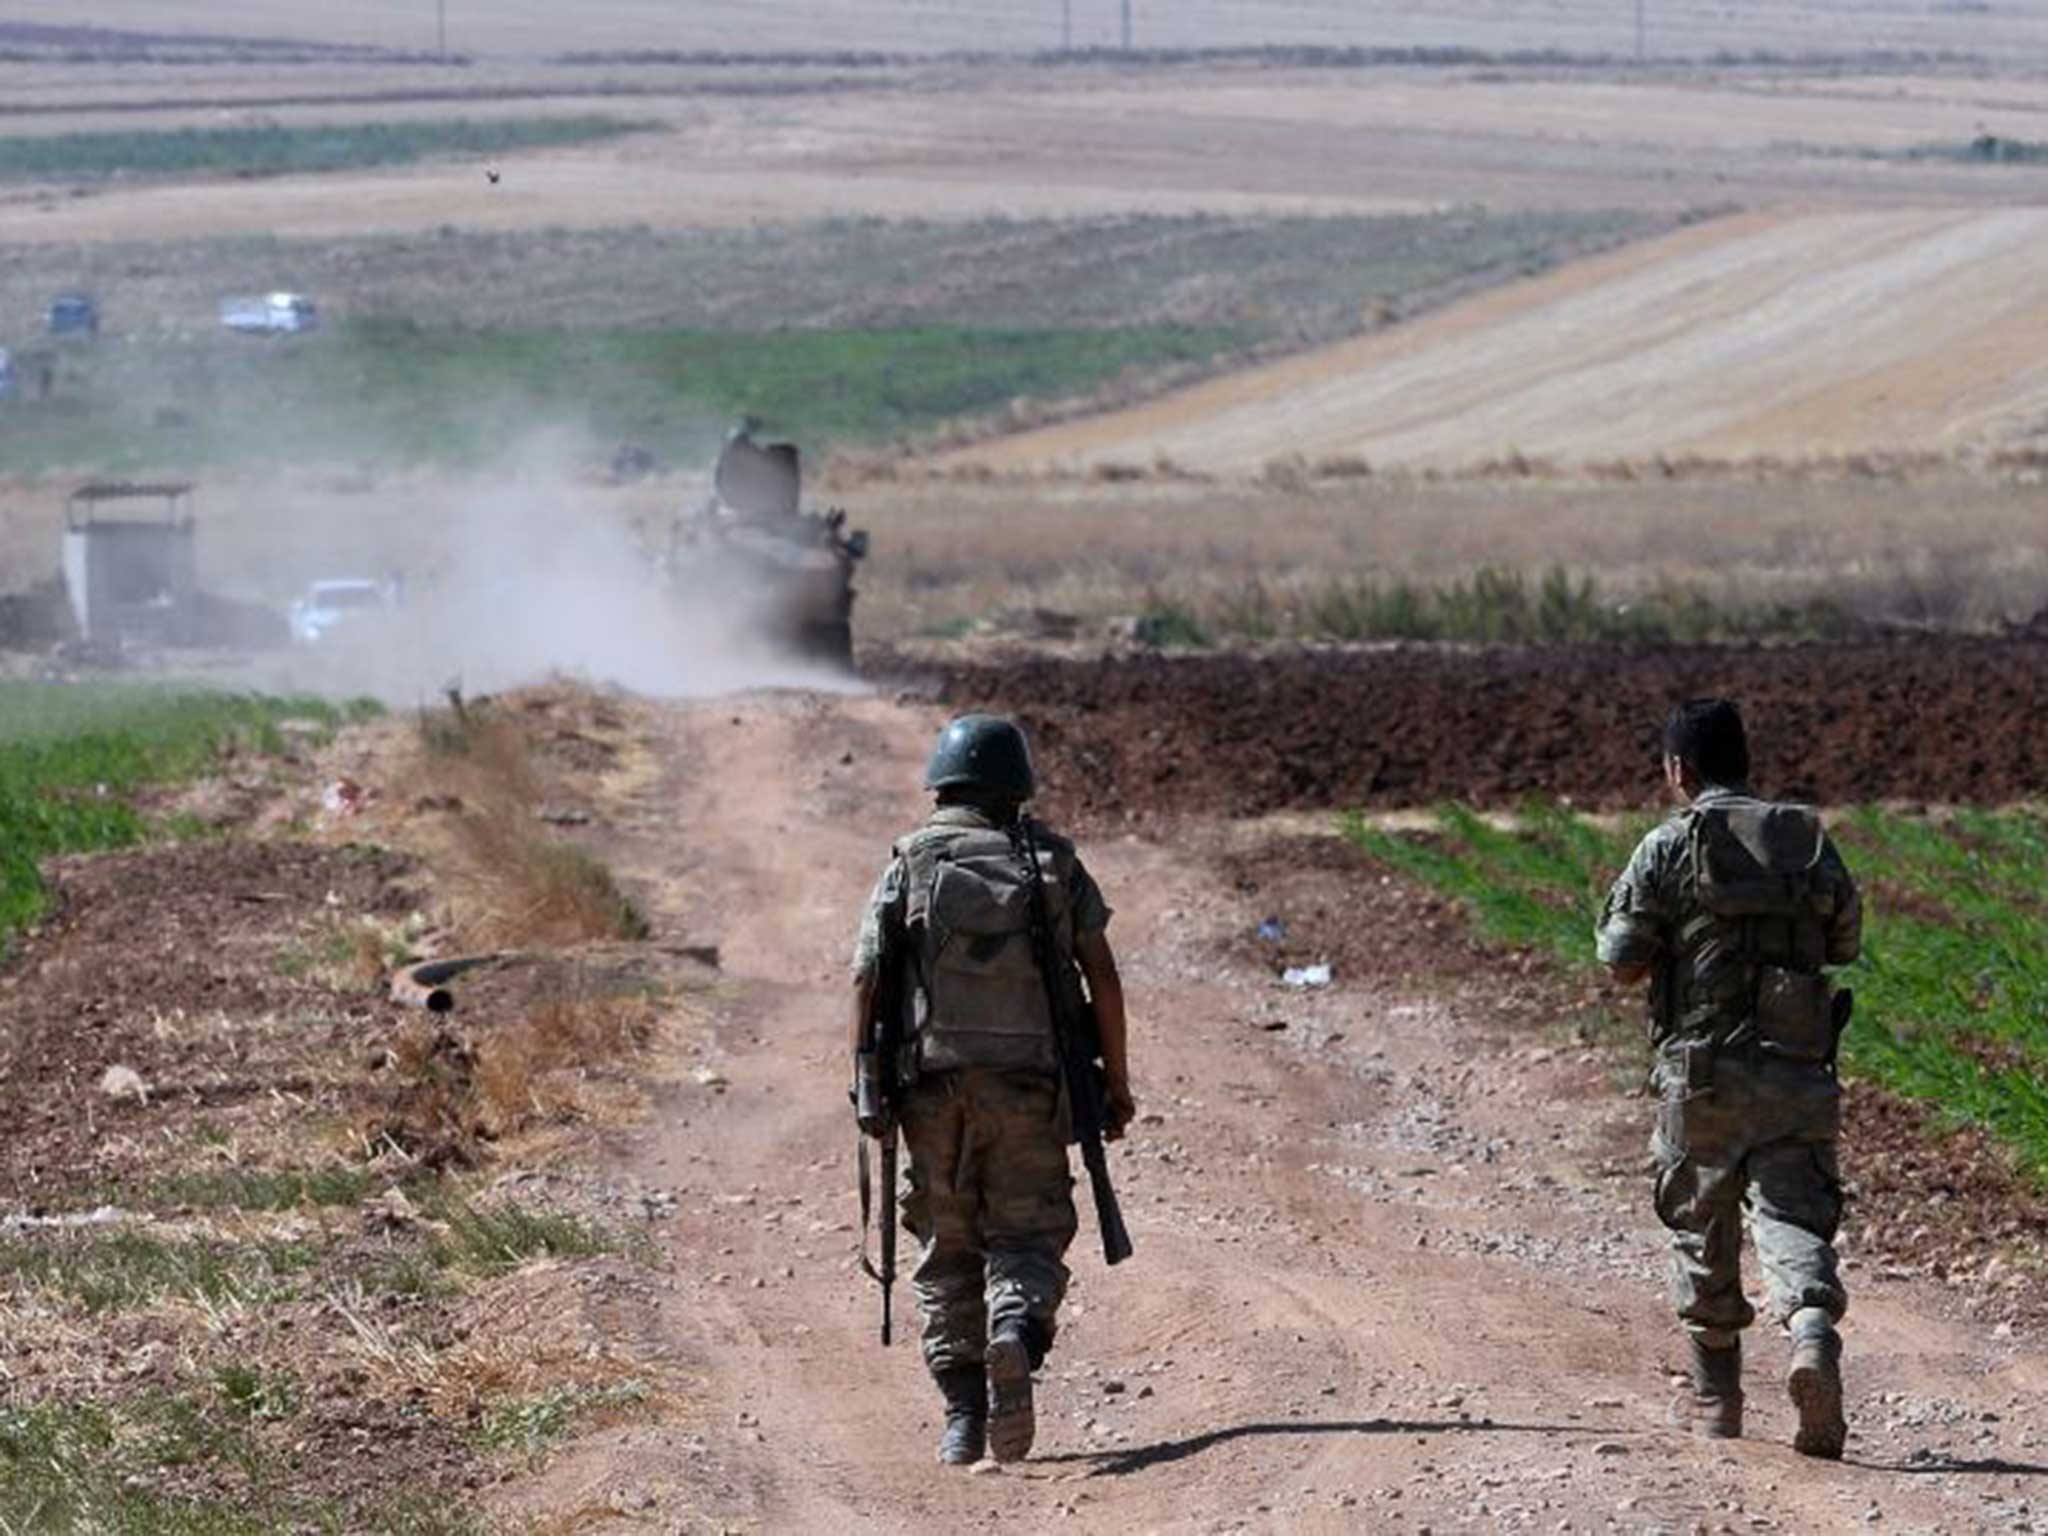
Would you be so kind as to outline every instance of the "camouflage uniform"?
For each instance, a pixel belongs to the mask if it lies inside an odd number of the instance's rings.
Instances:
[[[1069,1275],[1062,1259],[1078,1228],[1066,1148],[1071,1137],[1064,1094],[1055,1071],[1042,1064],[916,1069],[899,1117],[909,1158],[902,1201],[903,1224],[921,1247],[911,1283],[923,1318],[923,1356],[933,1374],[981,1365],[988,1340],[1009,1324],[1023,1323],[1034,1368],[1051,1345]],[[853,964],[857,978],[874,975],[887,945],[902,942],[909,902],[909,845],[998,827],[978,809],[943,805],[903,843],[876,883],[863,918]],[[1106,930],[1111,911],[1068,841],[1033,823],[1034,834],[1054,870],[1048,893],[1060,948],[1071,957],[1075,935]]]
[[[1832,1064],[1794,1061],[1764,1053],[1753,1043],[1731,1043],[1749,1018],[1751,965],[1697,899],[1689,826],[1695,810],[1751,798],[1742,788],[1711,788],[1643,839],[1609,894],[1597,930],[1598,958],[1607,965],[1652,965],[1654,1079],[1661,1101],[1651,1147],[1657,1166],[1655,1209],[1672,1236],[1671,1290],[1680,1318],[1701,1344],[1717,1348],[1732,1343],[1756,1315],[1742,1291],[1739,1267],[1743,1212],[1748,1211],[1775,1322],[1814,1307],[1839,1320],[1847,1305],[1832,1244],[1843,1208],[1836,1147],[1840,1121],[1840,1089]],[[1845,965],[1859,953],[1861,913],[1854,884],[1830,840],[1823,843],[1814,879],[1832,895],[1833,911],[1823,926],[1824,963]]]

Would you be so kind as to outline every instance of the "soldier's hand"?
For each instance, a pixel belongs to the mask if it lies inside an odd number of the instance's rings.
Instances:
[[[1105,1141],[1116,1141],[1122,1139],[1126,1130],[1135,1119],[1136,1114],[1134,1098],[1127,1082],[1110,1082],[1107,1090],[1103,1136]]]

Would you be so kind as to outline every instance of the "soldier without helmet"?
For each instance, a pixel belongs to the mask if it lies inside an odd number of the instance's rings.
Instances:
[[[1651,1147],[1657,1164],[1655,1209],[1672,1236],[1669,1284],[1690,1344],[1690,1385],[1673,1404],[1673,1421],[1707,1438],[1739,1438],[1743,1414],[1740,1337],[1756,1314],[1741,1289],[1740,1252],[1747,1210],[1775,1321],[1787,1327],[1792,1347],[1786,1386],[1799,1414],[1794,1448],[1807,1455],[1839,1459],[1846,1438],[1837,1323],[1847,1306],[1833,1245],[1843,1205],[1837,1155],[1841,1097],[1834,1056],[1850,997],[1831,988],[1824,968],[1854,961],[1860,950],[1861,907],[1854,883],[1812,809],[1760,800],[1748,789],[1749,753],[1740,713],[1728,700],[1700,699],[1682,703],[1666,724],[1663,762],[1667,784],[1684,807],[1643,839],[1607,899],[1597,930],[1597,955],[1624,984],[1651,980],[1651,1028],[1660,1105]]]
[[[899,995],[901,1058],[883,1067],[897,1086],[895,1124],[864,1118],[860,1129],[873,1136],[901,1128],[909,1158],[902,1222],[919,1244],[912,1285],[922,1320],[922,1356],[945,1401],[945,1425],[937,1457],[947,1464],[1021,1460],[1035,1437],[1031,1378],[1050,1348],[1069,1276],[1063,1258],[1078,1229],[1067,1151],[1073,1127],[1044,972],[1034,947],[1032,903],[1041,900],[1057,983],[1077,1005],[1084,978],[1106,1085],[1105,1139],[1116,1139],[1132,1118],[1122,988],[1105,931],[1111,911],[1069,841],[1021,813],[1036,788],[1028,743],[1014,722],[969,714],[945,727],[923,781],[938,803],[926,822],[897,842],[868,902],[856,947],[851,1045],[858,1059],[892,993]]]

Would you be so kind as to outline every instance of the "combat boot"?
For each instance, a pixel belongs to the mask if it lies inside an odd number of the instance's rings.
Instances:
[[[935,1377],[946,1402],[945,1425],[937,1454],[939,1463],[951,1465],[971,1465],[980,1461],[985,1453],[988,1403],[986,1374],[981,1366],[953,1368],[936,1373]]]
[[[1032,1370],[1029,1346],[1021,1329],[1005,1329],[992,1340],[987,1351],[988,1418],[987,1425],[988,1449],[997,1462],[1019,1462],[1029,1454],[1035,1437]]]
[[[1742,1435],[1744,1397],[1741,1382],[1741,1350],[1739,1340],[1725,1346],[1712,1347],[1702,1344],[1698,1338],[1689,1336],[1690,1360],[1690,1385],[1673,1400],[1670,1417],[1674,1425],[1707,1439],[1736,1439]]]
[[[1795,1314],[1790,1325],[1793,1347],[1788,1377],[1788,1391],[1800,1417],[1793,1444],[1798,1453],[1824,1459],[1842,1458],[1846,1435],[1840,1367],[1841,1341],[1831,1316],[1820,1308],[1806,1308]]]

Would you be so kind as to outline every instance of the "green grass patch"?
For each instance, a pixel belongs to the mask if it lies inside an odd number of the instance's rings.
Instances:
[[[0,1408],[0,1532],[61,1536],[271,1536],[281,1531],[386,1533],[390,1536],[480,1536],[484,1524],[454,1500],[406,1492],[371,1510],[350,1510],[331,1500],[292,1494],[287,1472],[266,1455],[252,1431],[258,1421],[273,1417],[286,1377],[251,1371],[221,1374],[210,1391],[151,1393],[115,1405],[85,1400],[9,1404]],[[194,1480],[236,1490],[209,1494],[181,1490]]]
[[[535,1459],[584,1420],[596,1415],[625,1412],[647,1403],[651,1393],[643,1382],[627,1381],[598,1386],[582,1385],[559,1386],[535,1395],[498,1402],[488,1411],[476,1433],[476,1441],[483,1449]]]
[[[1967,141],[1941,142],[1916,146],[1901,152],[1903,158],[1918,160],[1940,160],[1980,164],[2012,164],[2035,165],[2048,163],[2048,142],[2023,140],[1989,134],[1980,134]]]
[[[1136,619],[1135,636],[1141,643],[1166,649],[1206,648],[1214,643],[1212,634],[1192,609],[1181,603],[1155,601]]]
[[[48,856],[125,847],[143,840],[153,829],[127,798],[143,786],[181,781],[203,774],[231,753],[276,753],[285,746],[278,722],[296,717],[332,727],[375,710],[366,702],[338,705],[311,698],[284,698],[120,686],[0,683],[0,946],[14,929],[37,920],[45,904],[38,863]]]
[[[1715,603],[1696,591],[1662,591],[1624,600],[1602,590],[1595,577],[1554,566],[1538,575],[1507,567],[1481,567],[1468,579],[1435,586],[1373,576],[1338,576],[1314,585],[1282,590],[1256,580],[1194,602],[1166,601],[1197,629],[1222,638],[1261,641],[1279,638],[1343,642],[1398,640],[1487,644],[1611,644],[1635,646],[1764,640],[1822,640],[1847,638],[1860,628],[1853,614],[1828,600],[1737,609]]]
[[[2048,892],[2039,875],[2048,860],[2048,820],[2037,813],[1970,811],[1939,821],[1862,809],[1842,818],[1834,831],[1867,899],[1863,958],[1838,974],[1857,994],[1856,1017],[1843,1041],[1842,1068],[1907,1099],[1929,1102],[1951,1123],[1977,1126],[2010,1148],[2031,1174],[2048,1180]],[[1385,831],[1356,816],[1347,821],[1348,835],[1382,862],[1464,905],[1485,937],[1541,950],[1569,969],[1594,965],[1592,933],[1608,885],[1648,823],[1607,832],[1551,804],[1523,807],[1512,831],[1502,831],[1461,806],[1441,807],[1434,832],[1419,838]]]
[[[1059,400],[1086,394],[1125,374],[1207,361],[1240,348],[1239,333],[1220,327],[988,330],[962,326],[770,332],[743,337],[704,331],[436,332],[403,325],[365,323],[298,338],[211,337],[197,346],[139,338],[130,346],[80,352],[65,400],[19,402],[0,417],[0,456],[25,471],[87,466],[113,471],[239,463],[376,460],[388,464],[502,465],[509,428],[539,423],[602,444],[639,441],[669,463],[709,459],[725,422],[750,414],[818,449],[832,443],[877,442],[1000,411],[1019,396]]]
[[[503,155],[525,150],[599,141],[656,128],[657,124],[602,115],[285,126],[280,125],[93,132],[0,137],[0,181],[105,179],[120,176],[277,175],[408,164],[435,155]]]
[[[245,1419],[288,1420],[298,1412],[302,1396],[301,1385],[294,1373],[244,1364],[229,1364],[215,1370],[215,1386],[220,1399],[231,1410]]]
[[[318,1262],[315,1249],[300,1243],[231,1244],[201,1239],[163,1239],[142,1231],[56,1230],[0,1237],[0,1284],[18,1296],[40,1294],[58,1297],[90,1314],[122,1310],[173,1299],[215,1306],[228,1303],[260,1305],[293,1297],[298,1279]]]
[[[354,1206],[391,1183],[389,1176],[355,1165],[338,1164],[310,1169],[263,1169],[229,1168],[163,1176],[151,1181],[143,1191],[143,1200],[153,1208],[281,1212],[306,1207]]]
[[[590,1257],[618,1251],[622,1243],[615,1234],[569,1215],[526,1207],[513,1203],[483,1208],[454,1197],[429,1202],[428,1213],[448,1230],[433,1243],[432,1258],[438,1265],[487,1276],[506,1273],[534,1259]]]

